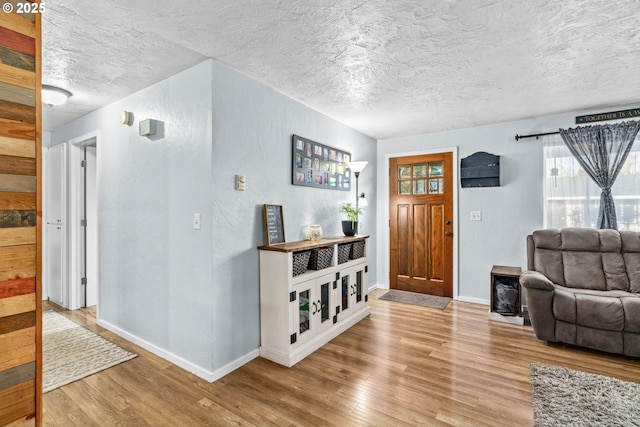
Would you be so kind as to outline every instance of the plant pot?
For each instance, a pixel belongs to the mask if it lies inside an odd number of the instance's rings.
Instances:
[[[353,236],[357,234],[358,224],[358,222],[354,222],[346,220],[342,222],[342,226],[343,232],[345,236]]]

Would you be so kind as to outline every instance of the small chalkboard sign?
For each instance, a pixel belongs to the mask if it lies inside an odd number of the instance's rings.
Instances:
[[[280,205],[275,205],[263,204],[263,211],[265,228],[265,232],[267,240],[267,245],[278,243],[284,243],[285,239],[282,206]]]

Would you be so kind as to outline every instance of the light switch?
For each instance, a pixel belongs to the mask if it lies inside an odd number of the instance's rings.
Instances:
[[[198,213],[194,213],[193,220],[193,228],[199,231],[201,223],[200,214]]]
[[[246,187],[246,179],[244,175],[235,175],[235,189],[239,191],[244,191]]]
[[[482,212],[480,211],[471,211],[470,214],[470,220],[473,221],[481,221],[482,219]]]

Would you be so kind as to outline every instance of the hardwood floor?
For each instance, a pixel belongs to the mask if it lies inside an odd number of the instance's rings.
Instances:
[[[93,310],[80,310],[63,314],[127,349],[138,353],[139,357],[48,393],[44,395],[44,426],[196,426],[201,425],[224,426],[366,426],[444,425],[465,426],[533,426],[533,414],[529,380],[529,364],[533,362],[562,366],[640,383],[640,366],[637,360],[537,341],[530,326],[517,326],[487,320],[487,306],[454,301],[443,311],[378,300],[385,290],[377,290],[370,295],[371,315],[293,367],[286,368],[261,358],[256,359],[214,383],[209,383],[97,326]]]

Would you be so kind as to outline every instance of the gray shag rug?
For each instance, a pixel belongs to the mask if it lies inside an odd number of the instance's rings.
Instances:
[[[640,426],[640,384],[622,381],[614,378],[572,370],[567,368],[549,366],[532,363],[530,367],[530,374],[534,411],[535,423],[536,427],[559,426],[587,426],[591,427],[600,426]]]
[[[42,333],[43,349],[43,393],[47,392],[118,364],[136,357],[135,353],[130,352],[85,328],[53,310],[43,312],[43,329]]]
[[[442,297],[422,294],[398,290],[391,290],[379,298],[380,300],[384,300],[419,306],[444,310],[447,306],[451,299],[447,297]]]

